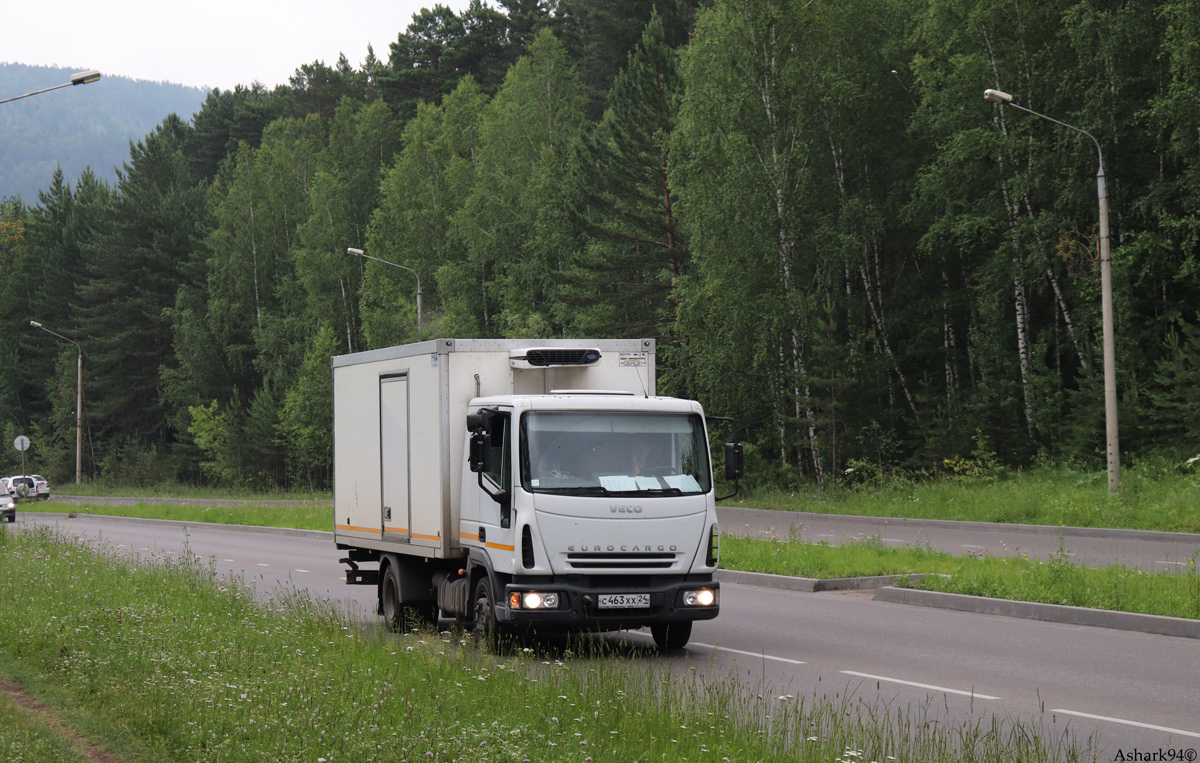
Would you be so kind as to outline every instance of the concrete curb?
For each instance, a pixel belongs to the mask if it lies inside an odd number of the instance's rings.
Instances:
[[[900,527],[964,529],[986,532],[1007,532],[1018,531],[1046,535],[1060,535],[1122,539],[1157,540],[1200,544],[1200,534],[1160,531],[1005,523],[973,522],[967,521],[864,516],[786,511],[751,508],[738,506],[719,506],[717,511],[758,512],[771,515],[778,525],[785,520],[791,520],[792,524],[803,524],[804,519],[816,519],[838,521],[848,524],[882,524]]]
[[[891,586],[903,579],[915,582],[923,582],[925,574],[896,575],[827,579],[819,579],[720,569],[714,575],[714,579],[718,581],[785,590],[808,592],[875,589],[885,586]]]
[[[874,600],[978,613],[991,614],[1062,623],[1134,631],[1171,636],[1200,639],[1200,620],[1040,603],[1026,602],[949,593],[882,586],[875,591]]]
[[[263,534],[277,534],[295,537],[320,538],[332,539],[333,532],[300,529],[262,526],[238,525],[204,522],[132,517],[78,512],[63,513],[43,512],[26,512],[24,516],[36,516],[67,520],[78,518],[97,519],[107,521],[181,527],[201,525],[205,527],[233,532],[243,532]]]

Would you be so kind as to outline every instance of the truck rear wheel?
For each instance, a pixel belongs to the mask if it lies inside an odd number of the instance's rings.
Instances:
[[[385,626],[392,632],[402,632],[423,624],[431,624],[436,625],[439,612],[436,600],[402,600],[400,593],[403,589],[401,583],[401,567],[396,564],[389,564],[384,572],[380,587],[380,612],[385,620]]]
[[[691,621],[684,621],[675,623],[651,625],[651,632],[655,643],[660,651],[675,651],[683,648],[689,641],[693,625]]]
[[[389,565],[385,571],[380,587],[381,610],[387,629],[392,632],[399,632],[405,630],[407,625],[403,605],[399,599],[400,588],[397,571],[395,565]]]

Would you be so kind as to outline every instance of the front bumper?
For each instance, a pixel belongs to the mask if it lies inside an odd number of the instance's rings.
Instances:
[[[714,619],[719,614],[720,604],[719,583],[712,580],[711,575],[688,575],[683,578],[673,577],[667,580],[654,580],[633,582],[609,581],[599,578],[582,581],[575,581],[558,578],[534,584],[518,580],[505,586],[504,595],[497,608],[497,619],[518,628],[535,626],[541,629],[586,630],[612,630],[641,627],[655,624]],[[521,609],[508,606],[513,594],[523,594],[531,591],[559,594],[559,607],[554,609]],[[608,609],[599,607],[600,596],[607,594],[648,594],[649,607]],[[685,592],[706,589],[714,593],[714,602],[708,606],[686,606],[683,602]]]

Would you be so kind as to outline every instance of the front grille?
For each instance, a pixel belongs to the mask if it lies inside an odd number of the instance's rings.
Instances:
[[[666,553],[581,552],[567,554],[567,562],[570,567],[581,570],[610,569],[670,569],[674,564],[678,554]]]

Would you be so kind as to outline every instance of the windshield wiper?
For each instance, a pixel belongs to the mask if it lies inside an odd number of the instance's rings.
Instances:
[[[534,492],[541,492],[568,495],[607,495],[613,492],[599,485],[591,486],[561,487],[544,487],[534,488]]]

